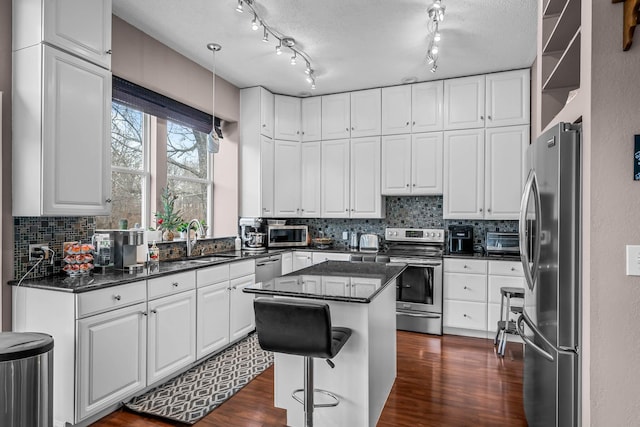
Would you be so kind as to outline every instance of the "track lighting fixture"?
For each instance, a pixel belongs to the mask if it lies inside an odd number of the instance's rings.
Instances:
[[[307,76],[307,81],[311,84],[311,88],[315,90],[315,76],[314,71],[311,67],[311,61],[308,55],[296,46],[296,41],[294,38],[285,36],[280,33],[267,24],[261,17],[255,0],[238,0],[236,11],[243,13],[245,5],[248,8],[250,13],[253,13],[253,18],[251,22],[251,26],[252,30],[257,31],[262,25],[263,31],[262,42],[269,42],[269,36],[270,34],[277,43],[275,50],[277,55],[281,55],[284,48],[288,48],[292,53],[290,60],[291,65],[297,65],[297,57],[300,56],[305,63],[305,73]],[[439,3],[441,0],[435,0]],[[260,10],[264,9],[262,5]]]
[[[427,61],[431,66],[430,71],[435,73],[437,69],[437,63],[439,51],[438,43],[441,39],[441,34],[439,31],[439,23],[443,21],[446,7],[441,4],[441,0],[434,0],[433,4],[427,9],[427,15],[428,17],[427,24],[429,44],[426,57]]]

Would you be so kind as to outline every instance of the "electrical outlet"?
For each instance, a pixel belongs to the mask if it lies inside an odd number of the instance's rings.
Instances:
[[[48,247],[50,245],[47,243],[38,243],[36,244],[31,244],[28,246],[29,256],[28,260],[33,261],[38,260],[42,255],[46,260],[49,256],[48,250],[43,252],[40,248],[44,246],[44,247]],[[36,253],[38,254],[34,256],[35,252]]]

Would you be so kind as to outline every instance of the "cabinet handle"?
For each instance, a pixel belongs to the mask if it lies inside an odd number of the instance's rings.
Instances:
[[[113,296],[113,299],[117,301],[120,301],[121,300],[121,296],[117,294]]]
[[[488,120],[492,120],[492,117],[491,116],[487,116]]]
[[[265,128],[266,128],[266,124],[262,124],[262,127]]]
[[[481,115],[480,118],[480,120],[484,120],[484,116]]]
[[[466,313],[462,315],[464,316],[463,317],[467,318],[468,317]]]
[[[298,131],[295,133],[299,135],[300,133],[300,131]]]
[[[111,55],[112,54],[112,50],[110,49],[105,52],[106,54]]]
[[[463,269],[464,267],[465,269],[470,268],[466,265],[463,265]]]
[[[301,212],[304,212],[304,209],[301,209]]]
[[[479,212],[483,212],[483,208],[481,208],[480,207]]]
[[[353,126],[351,129],[352,131],[356,129],[354,128]]]
[[[406,187],[409,187],[409,184],[407,182]]]
[[[353,212],[354,210],[352,207],[351,211]]]
[[[107,203],[111,203],[112,201],[112,199],[110,198],[108,198],[104,201]]]
[[[466,289],[470,289],[466,286],[465,285],[463,289],[468,290]]]
[[[154,309],[153,309],[149,311],[153,314],[156,314],[158,312]]]
[[[148,315],[146,311],[141,311],[140,314],[144,316],[147,316]]]
[[[304,133],[306,132],[302,131],[302,135],[306,134]]]
[[[515,271],[517,270],[513,267],[511,267],[511,271]]]
[[[414,183],[413,186],[414,187],[417,185]]]
[[[415,127],[416,122],[414,121],[412,123]]]
[[[345,208],[345,212],[348,212],[350,210],[346,209]]]
[[[488,207],[487,212],[489,212],[490,214],[491,210],[490,207],[489,209]]]
[[[410,122],[406,122],[406,126],[409,126]]]
[[[179,283],[177,282],[173,282],[172,285],[174,287],[178,287],[179,285]]]
[[[347,126],[346,131],[349,131],[349,128]]]

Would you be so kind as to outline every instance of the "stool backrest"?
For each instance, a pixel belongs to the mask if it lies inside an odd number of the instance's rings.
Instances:
[[[325,304],[276,299],[272,298],[256,298],[254,302],[256,325],[259,343],[262,349],[269,351],[305,356],[323,358],[331,358],[332,336],[331,318],[329,306]]]

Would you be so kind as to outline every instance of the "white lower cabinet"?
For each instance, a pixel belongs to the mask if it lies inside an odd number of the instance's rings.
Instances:
[[[294,251],[293,254],[292,267],[292,271],[296,271],[310,266],[312,265],[312,253],[307,251]]]
[[[293,253],[291,252],[285,252],[287,253],[282,254],[281,263],[281,275],[285,275],[291,273],[293,270]]]
[[[81,420],[123,400],[146,387],[147,313],[146,302],[77,320],[77,402],[78,400],[76,419]]]
[[[243,292],[243,289],[255,283],[255,274],[244,276],[230,280],[230,340],[234,341],[246,335],[255,328],[255,318],[253,304],[254,294],[247,293]]]
[[[520,287],[524,289],[524,277],[521,263],[516,261],[492,261],[455,258],[445,258],[444,266],[443,293],[444,297],[443,308],[444,316],[443,325],[446,333],[489,338],[493,338],[497,331],[497,323],[500,318],[501,287]],[[512,303],[522,305],[522,299],[512,299]],[[516,320],[517,316],[511,312],[509,320]]]
[[[227,281],[207,286],[203,288],[199,288],[197,292],[197,320],[196,357],[199,359],[225,346],[230,342],[229,337],[230,302],[229,301],[229,282]]]

